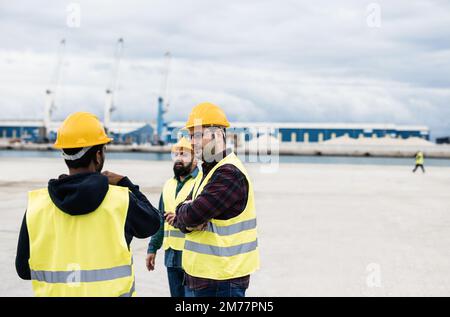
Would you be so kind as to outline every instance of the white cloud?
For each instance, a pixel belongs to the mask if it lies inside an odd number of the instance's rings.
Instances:
[[[450,78],[450,21],[447,17],[450,7],[447,1],[377,1],[381,7],[382,28],[373,29],[366,26],[366,7],[371,2],[353,1],[332,2],[323,0],[311,2],[287,1],[206,1],[127,1],[126,5],[109,1],[79,1],[82,9],[81,26],[78,30],[65,27],[66,3],[41,1],[39,5],[19,2],[2,2],[0,28],[12,35],[5,38],[0,46],[0,117],[40,117],[43,108],[44,92],[48,85],[55,62],[57,45],[60,38],[67,37],[67,51],[62,88],[57,100],[59,107],[54,116],[61,118],[74,109],[88,109],[102,116],[104,93],[110,73],[114,43],[118,37],[125,37],[125,48],[117,100],[118,110],[114,115],[114,119],[154,120],[161,77],[162,56],[168,48],[174,56],[171,69],[171,103],[168,119],[184,120],[193,104],[208,99],[223,106],[232,120],[245,120],[385,122],[428,124],[436,134],[450,134],[449,116]]]

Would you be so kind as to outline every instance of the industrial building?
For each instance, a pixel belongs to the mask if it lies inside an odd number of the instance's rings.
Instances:
[[[34,142],[32,143],[42,142],[45,134],[48,142],[53,142],[56,138],[56,133],[58,128],[62,122],[58,122],[52,121],[47,128],[46,125],[43,121],[34,121],[30,120],[26,121],[10,121],[0,120],[0,138],[12,142]],[[137,144],[152,143],[152,138],[154,138],[154,129],[150,124],[142,122],[136,122],[131,121],[127,122],[110,122],[109,135],[113,138],[115,143],[124,144]],[[48,128],[48,133],[44,134],[45,132]]]
[[[430,132],[428,127],[424,126],[413,126],[389,124],[361,124],[353,123],[349,124],[331,123],[289,123],[285,122],[279,123],[269,122],[252,123],[240,122],[232,123],[232,127],[227,132],[236,135],[238,142],[244,142],[249,141],[262,135],[268,135],[272,136],[282,143],[317,143],[344,136],[352,138],[381,138],[386,137],[406,139],[411,137],[415,137],[430,140]],[[184,122],[173,122],[168,125],[168,133],[167,142],[171,143],[176,141],[177,134],[173,132],[182,129]]]
[[[448,137],[444,137],[436,138],[436,143],[439,144],[450,144],[450,136]]]
[[[410,126],[390,124],[365,124],[309,123],[257,123],[235,122],[228,131],[229,135],[234,135],[240,143],[249,141],[262,135],[271,135],[282,143],[315,143],[325,141],[346,135],[351,138],[379,138],[386,137],[406,139],[412,137],[422,138],[426,140],[430,140],[430,130],[425,126]],[[152,144],[155,138],[156,128],[148,123],[140,122],[110,122],[109,132],[115,143],[124,144]],[[41,121],[0,121],[0,138],[12,141],[37,142],[42,136],[45,124]],[[162,138],[165,143],[175,143],[185,122],[171,122],[166,124],[166,133],[162,133]],[[56,138],[56,131],[61,122],[51,122],[49,134],[49,142]]]

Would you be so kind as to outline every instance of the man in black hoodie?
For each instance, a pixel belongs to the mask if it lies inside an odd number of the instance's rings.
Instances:
[[[89,113],[75,113],[68,117],[58,132],[58,139],[55,146],[63,149],[62,154],[69,169],[69,175],[63,175],[49,181],[47,189],[30,192],[29,204],[21,225],[16,258],[16,269],[20,278],[33,281],[33,288],[37,296],[128,296],[134,294],[134,272],[132,265],[130,246],[133,237],[147,238],[158,231],[161,220],[160,213],[128,178],[111,172],[101,172],[105,158],[105,144],[110,141],[97,118]],[[75,148],[69,146],[74,140],[76,144],[88,143],[91,139],[98,144]],[[72,263],[80,264],[77,270],[69,267]]]

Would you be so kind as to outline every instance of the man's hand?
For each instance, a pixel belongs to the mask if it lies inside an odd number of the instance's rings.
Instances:
[[[173,226],[174,221],[176,214],[172,212],[169,212],[165,214],[165,220],[169,225]]]
[[[148,270],[149,271],[153,271],[155,268],[155,263],[156,253],[148,253],[146,259],[146,266]]]
[[[102,174],[108,178],[108,181],[110,185],[117,185],[124,177],[124,176],[107,171],[104,171]]]

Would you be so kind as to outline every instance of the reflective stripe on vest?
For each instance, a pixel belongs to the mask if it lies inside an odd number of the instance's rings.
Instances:
[[[197,182],[193,191],[193,199],[200,195],[204,188],[208,183],[216,170],[226,164],[232,164],[242,172],[246,178],[248,183],[248,196],[246,205],[244,210],[237,216],[227,220],[212,219],[204,230],[200,231],[194,231],[186,235],[185,242],[185,247],[182,257],[182,266],[186,273],[192,276],[216,280],[223,280],[241,277],[251,274],[259,268],[259,256],[257,234],[257,224],[255,211],[253,185],[243,165],[233,152],[216,164],[216,165],[205,177],[201,183]]]
[[[111,280],[128,276],[132,276],[132,265],[125,265],[107,269],[88,270],[70,271],[39,271],[31,270],[31,280],[42,281],[48,283],[94,282],[102,281]]]
[[[229,257],[250,252],[256,250],[257,246],[257,240],[250,242],[241,244],[228,247],[221,247],[203,244],[198,243],[191,241],[185,241],[185,250],[194,251],[194,252],[222,257]]]
[[[216,224],[209,222],[207,226],[206,231],[212,232],[218,235],[222,236],[226,236],[235,234],[244,231],[252,229],[256,229],[256,218],[244,221],[230,225],[226,226],[217,226]]]
[[[176,195],[176,190],[178,183],[177,178],[172,178],[167,181],[164,186],[162,196],[164,204],[164,212],[175,212],[176,207],[181,203],[186,200],[195,184],[197,180],[202,179],[202,173],[198,172],[197,176],[195,178],[191,178],[186,181],[180,191]],[[166,250],[170,248],[172,249],[181,251],[184,247],[184,241],[185,235],[178,229],[172,226],[165,222],[164,225],[164,233],[163,248]]]
[[[132,296],[134,292],[134,272],[132,260],[132,254],[125,239],[125,223],[128,210],[129,198],[129,188],[110,185],[107,194],[98,208],[91,212],[83,215],[73,216],[63,212],[54,204],[49,195],[47,188],[30,192],[26,216],[26,220],[30,243],[30,257],[29,261],[33,290],[36,296],[68,296],[72,297],[81,296]]]
[[[185,234],[180,231],[181,230],[165,230],[164,233],[164,237],[168,237],[183,238],[183,239],[185,238]]]

